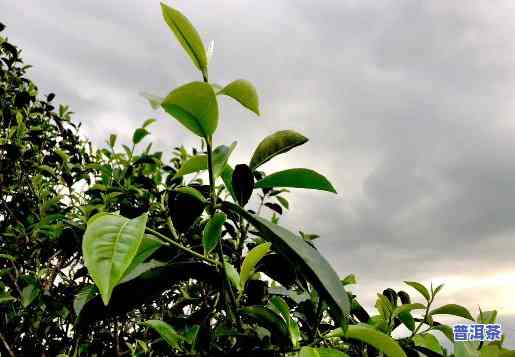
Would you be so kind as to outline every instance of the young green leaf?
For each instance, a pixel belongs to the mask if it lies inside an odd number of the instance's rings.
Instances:
[[[404,281],[406,284],[412,287],[418,291],[427,301],[429,301],[431,297],[429,292],[426,287],[421,284],[417,282],[411,281]]]
[[[149,134],[150,134],[150,132],[143,128],[139,128],[134,131],[134,132],[132,140],[133,144],[138,144],[143,138]]]
[[[204,45],[197,31],[189,20],[179,11],[161,3],[162,12],[164,19],[182,46],[188,54],[197,68],[203,73],[207,73],[207,57]]]
[[[234,202],[237,202],[237,198],[234,192],[232,181],[234,171],[230,165],[226,164],[223,171],[222,172],[221,176],[223,181],[226,188],[230,194]]]
[[[239,79],[230,83],[217,93],[219,95],[226,95],[233,98],[249,110],[253,111],[256,115],[260,116],[259,107],[259,100],[257,92],[254,86],[248,80]]]
[[[347,285],[356,284],[357,282],[357,280],[354,274],[348,274],[342,281],[342,285]]]
[[[150,118],[146,120],[145,121],[142,126],[142,128],[146,128],[157,121],[155,118]]]
[[[184,162],[174,176],[176,178],[184,176],[188,174],[200,171],[207,170],[208,166],[208,160],[207,155],[197,155],[190,158]]]
[[[278,131],[264,138],[255,150],[250,161],[249,167],[253,170],[257,169],[260,166],[274,157],[280,154],[288,151],[295,147],[305,143],[309,140],[301,134],[291,130],[281,130],[283,131]]]
[[[276,198],[279,202],[285,209],[289,209],[289,202],[284,198],[280,196],[276,196]]]
[[[240,284],[244,290],[246,283],[250,277],[254,274],[255,270],[254,270],[256,266],[263,257],[270,251],[271,243],[263,243],[253,248],[246,256],[242,264],[240,271]]]
[[[448,304],[432,310],[430,311],[430,315],[442,315],[440,314],[452,315],[462,317],[469,320],[474,321],[474,320],[469,311],[464,307],[460,305],[454,304]]]
[[[224,261],[224,265],[227,276],[231,283],[237,290],[241,292],[242,290],[239,274],[236,269],[233,265],[226,261]]]
[[[294,169],[290,169],[276,172],[264,178],[256,183],[255,188],[291,187],[321,190],[336,193],[336,191],[330,182],[323,176],[312,170],[301,168]]]
[[[117,139],[117,135],[115,134],[111,134],[109,138],[109,146],[114,147]]]
[[[239,206],[228,202],[223,202],[223,208],[239,214],[257,229],[262,234],[263,238],[269,241],[274,245],[274,249],[283,255],[293,260],[316,288],[324,294],[328,302],[340,310],[343,315],[348,315],[350,312],[350,304],[348,296],[339,279],[337,274],[321,254],[303,239],[282,227],[248,212]]]
[[[152,109],[156,110],[156,109],[160,108],[162,103],[164,100],[164,98],[159,96],[148,93],[143,92],[139,94],[146,99],[147,99]]]
[[[425,307],[423,304],[417,303],[413,303],[415,304],[404,304],[398,307],[393,311],[393,315],[394,317],[398,315],[403,312],[407,312],[418,309],[425,309]]]
[[[218,105],[215,93],[211,85],[207,83],[199,82],[192,82],[181,86],[172,91],[164,100],[161,104],[165,111],[175,118],[185,127],[197,135],[206,139],[214,133],[218,124]]]
[[[275,309],[284,319],[288,327],[288,330],[290,335],[290,339],[294,348],[297,348],[302,338],[301,337],[300,329],[298,324],[292,317],[288,305],[280,296],[275,296],[270,299],[270,303],[273,309]]]
[[[382,333],[376,330],[365,324],[358,323],[357,325],[349,325],[344,337],[351,339],[355,339],[363,342],[372,346],[378,350],[382,352],[389,357],[407,357],[405,353],[396,341],[389,336]]]
[[[171,347],[179,349],[181,348],[181,341],[183,341],[183,337],[176,332],[169,324],[163,321],[159,320],[148,320],[144,323],[154,329]]]
[[[212,157],[213,161],[213,175],[215,179],[219,177],[223,172],[230,156],[236,146],[237,142],[235,140],[230,146],[222,145],[219,146],[214,149]]]
[[[235,168],[232,175],[232,186],[235,197],[240,206],[244,207],[248,202],[252,194],[254,187],[254,177],[250,169],[247,165],[243,164],[238,164]]]
[[[96,285],[98,286],[104,305],[108,304],[113,290],[123,277],[137,254],[143,238],[147,220],[147,215],[145,214],[133,219],[128,219],[118,215],[101,213],[92,217],[88,222],[82,245],[82,250],[85,264]]]
[[[214,249],[218,243],[221,237],[221,233],[223,224],[227,218],[225,214],[221,212],[217,212],[211,217],[205,227],[204,227],[202,243],[204,248],[204,254],[206,255]]]

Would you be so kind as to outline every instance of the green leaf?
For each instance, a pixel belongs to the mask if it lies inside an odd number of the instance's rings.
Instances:
[[[207,155],[196,155],[183,162],[180,168],[174,176],[175,178],[187,175],[196,172],[200,171],[207,170],[208,166],[208,162]]]
[[[234,171],[230,165],[226,164],[223,171],[222,172],[221,176],[225,186],[234,202],[237,202],[237,199],[233,189],[232,183],[232,179],[233,173]]]
[[[342,281],[342,285],[347,285],[356,284],[357,282],[356,278],[354,274],[348,274]]]
[[[115,134],[111,134],[109,138],[109,145],[112,147],[114,147],[116,143],[117,137],[117,135]]]
[[[264,138],[257,147],[254,152],[250,161],[249,167],[254,170],[277,155],[284,153],[299,145],[306,143],[309,140],[301,134],[291,130],[281,130],[283,131],[278,131]]]
[[[439,354],[443,354],[442,346],[440,344],[436,338],[436,337],[431,334],[418,334],[413,337],[413,339],[415,346],[417,346],[425,348]]]
[[[24,308],[28,307],[39,295],[40,291],[39,287],[33,284],[30,284],[25,287],[22,291],[22,304]]]
[[[396,341],[389,336],[378,331],[368,326],[368,325],[360,323],[356,325],[349,325],[345,337],[351,339],[355,339],[363,342],[372,346],[378,350],[382,352],[389,357],[407,357],[405,353]]]
[[[320,357],[320,356],[316,348],[311,347],[307,346],[303,346],[305,347],[302,347],[299,353],[299,357]]]
[[[73,308],[76,315],[78,316],[82,310],[84,306],[98,294],[98,290],[96,286],[92,284],[91,284],[84,286],[77,294],[74,299],[73,304]]]
[[[435,288],[433,292],[432,290],[432,295],[435,296],[444,286],[444,284],[441,284]]]
[[[224,170],[230,156],[237,144],[235,140],[230,146],[222,145],[216,147],[213,151],[212,157],[213,163],[213,173],[214,179],[218,178]]]
[[[249,110],[253,111],[256,115],[260,116],[259,107],[259,100],[257,92],[254,86],[248,80],[239,79],[230,83],[217,93],[219,95],[226,95],[233,98]]]
[[[454,336],[453,329],[449,326],[444,324],[440,324],[432,327],[433,330],[436,330],[441,332],[448,338],[450,342],[454,342]]]
[[[480,351],[480,357],[499,357],[500,351],[499,346],[493,345],[486,345],[482,347]]]
[[[253,225],[257,229],[261,232],[263,238],[269,241],[274,245],[274,249],[298,265],[300,271],[304,272],[312,284],[325,295],[327,300],[340,310],[342,314],[347,315],[350,313],[350,304],[348,296],[339,279],[337,274],[322,255],[309,244],[300,237],[285,229],[264,219],[250,213],[238,206],[228,202],[223,202],[223,207],[240,215]]]
[[[11,255],[5,254],[0,254],[0,259],[3,259],[8,260],[13,262],[15,261],[15,257]]]
[[[164,98],[159,96],[142,92],[144,93],[140,93],[141,96],[148,100],[149,104],[150,104],[151,108],[155,110],[161,107],[162,103],[164,100]]]
[[[243,164],[238,164],[233,172],[231,182],[234,194],[236,198],[236,202],[241,206],[245,206],[248,202],[252,194],[254,187],[254,178],[252,173],[250,169],[247,165]]]
[[[169,324],[163,321],[159,320],[146,320],[145,324],[153,328],[171,347],[175,348],[180,349],[180,343],[184,338],[178,334]]]
[[[480,313],[477,317],[476,321],[480,323],[489,324],[491,324],[495,323],[497,315],[497,311],[496,310],[486,311],[481,311],[480,309]]]
[[[162,242],[153,236],[146,233],[139,247],[138,251],[136,255],[127,269],[125,273],[123,278],[121,279],[120,284],[126,282],[136,277],[142,273],[140,265],[156,251],[162,246]],[[140,272],[135,274],[134,272],[137,268]]]
[[[413,331],[415,328],[415,321],[410,312],[408,311],[403,311],[398,313],[398,317],[405,326],[411,331]]]
[[[96,285],[98,286],[104,305],[108,304],[113,290],[123,277],[137,254],[144,237],[144,233],[148,216],[144,214],[133,219],[128,219],[118,215],[104,213],[100,213],[92,217],[88,222],[82,245],[82,250],[85,264]]]
[[[341,351],[331,348],[317,348],[317,351],[320,357],[347,357],[349,356],[345,353]]]
[[[247,316],[257,321],[261,325],[267,329],[272,333],[270,334],[276,334],[280,339],[286,343],[289,343],[289,334],[287,326],[283,318],[270,309],[266,307],[260,306],[251,306],[245,307],[239,310],[242,314]]]
[[[133,144],[138,144],[143,138],[149,134],[150,134],[150,132],[143,128],[139,128],[134,131],[134,132],[132,140]]]
[[[296,168],[294,169],[290,169],[277,172],[267,176],[255,184],[255,188],[293,187],[296,188],[301,188],[321,190],[336,193],[336,191],[329,181],[323,176],[312,170],[301,168]]]
[[[470,341],[465,341],[467,342],[455,342],[454,345],[454,356],[457,357],[480,357],[480,352],[476,350],[472,344],[471,345]]]
[[[164,19],[182,46],[188,54],[197,68],[203,73],[207,73],[207,58],[204,45],[197,31],[189,20],[179,11],[161,3],[162,12]]]
[[[150,261],[138,264],[134,269],[125,274],[124,278],[121,280],[119,284],[125,283],[130,281],[138,277],[144,273],[157,268],[167,266],[167,263],[162,262],[155,260],[150,260]]]
[[[212,251],[217,245],[221,237],[222,227],[227,218],[225,214],[221,212],[216,212],[209,220],[204,228],[203,233],[203,238],[202,242],[204,249],[204,254],[206,255]]]
[[[460,305],[454,304],[448,304],[432,310],[431,312],[430,310],[430,315],[440,315],[442,314],[458,316],[467,319],[474,321],[474,320],[469,311],[464,307]]]
[[[4,292],[0,291],[0,305],[6,303],[17,300],[12,296],[11,296],[9,292]]]
[[[185,187],[180,187],[175,189],[175,191],[182,193],[187,194],[195,198],[203,203],[207,203],[207,201],[203,195],[196,189],[190,186],[183,186]]]
[[[239,274],[236,269],[233,265],[226,261],[224,261],[224,265],[227,276],[232,285],[239,291],[241,292],[242,290],[242,286],[241,286]]]
[[[277,196],[276,198],[279,202],[285,209],[289,209],[289,202],[284,198],[280,196]]]
[[[240,282],[242,289],[244,289],[247,281],[251,278],[255,271],[254,269],[261,259],[270,251],[271,243],[267,243],[260,244],[249,251],[244,260],[241,267],[240,272]]]
[[[425,287],[421,284],[417,282],[411,281],[404,281],[406,284],[412,287],[417,290],[420,294],[422,294],[427,301],[429,301],[431,297],[426,287]]]
[[[146,120],[145,121],[142,126],[142,128],[146,128],[157,121],[155,118],[150,118]]]
[[[299,326],[298,324],[291,316],[288,305],[280,296],[275,296],[270,299],[270,303],[273,308],[283,317],[288,327],[289,335],[290,335],[290,339],[294,348],[298,348],[300,340],[302,339]]]
[[[214,133],[218,124],[218,105],[215,93],[211,85],[201,82],[192,82],[181,86],[172,91],[165,99],[162,103],[163,109],[175,118],[185,127],[197,135],[206,139]]]
[[[413,303],[415,304],[404,304],[394,309],[393,315],[394,317],[402,313],[403,312],[407,312],[418,309],[425,309],[425,307],[423,304],[417,303]]]

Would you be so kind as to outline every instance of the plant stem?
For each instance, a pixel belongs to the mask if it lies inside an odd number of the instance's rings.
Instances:
[[[154,234],[160,238],[171,244],[179,249],[180,249],[200,259],[215,265],[215,266],[219,266],[220,264],[219,262],[208,257],[202,255],[178,243],[172,239],[160,233],[159,232],[147,227],[146,229],[151,233]]]
[[[420,329],[424,323],[425,322],[427,321],[427,318],[429,314],[429,310],[434,298],[434,296],[432,296],[428,303],[428,304],[425,311],[424,317],[423,319],[412,333],[411,337],[415,336],[416,334]]]

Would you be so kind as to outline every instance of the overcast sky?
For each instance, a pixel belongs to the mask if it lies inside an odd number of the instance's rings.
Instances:
[[[221,1],[179,0],[168,3],[184,12],[196,26],[206,44],[213,39],[216,45],[210,68],[210,80],[222,84],[241,77],[254,83],[260,96],[262,116],[258,118],[229,99],[222,98],[220,126],[214,140],[219,144],[239,140],[230,164],[246,162],[261,138],[277,130],[295,129],[311,139],[308,143],[263,166],[266,171],[307,166],[327,176],[339,193],[291,191],[291,210],[282,221],[290,229],[320,234],[317,245],[341,276],[355,272],[359,283],[355,290],[370,311],[377,293],[388,287],[412,291],[401,282],[412,279],[426,283],[447,283],[436,303],[457,303],[467,306],[475,316],[479,309],[499,309],[507,336],[507,346],[515,347],[515,183],[515,41],[515,4],[512,0],[372,1]],[[56,92],[58,102],[69,104],[90,139],[100,146],[111,132],[128,141],[133,130],[148,117],[157,117],[151,140],[165,152],[179,144],[196,145],[197,139],[162,112],[153,112],[139,93],[144,91],[165,95],[180,84],[201,78],[162,19],[158,1],[2,1],[0,13],[10,40],[22,48],[25,62],[35,65],[30,74],[43,93]]]

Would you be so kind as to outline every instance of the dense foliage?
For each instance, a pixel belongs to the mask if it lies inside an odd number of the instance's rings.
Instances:
[[[116,135],[110,135],[104,148],[96,149],[80,135],[67,106],[53,107],[54,93],[42,98],[35,84],[25,77],[28,66],[23,65],[16,47],[0,36],[0,356],[87,356],[114,355],[151,356],[282,355],[319,356],[446,356],[450,355],[430,332],[436,331],[452,341],[452,328],[433,319],[445,313],[473,321],[494,322],[496,311],[481,312],[475,320],[465,308],[455,304],[433,308],[434,297],[443,286],[429,289],[415,282],[406,282],[423,300],[416,304],[406,292],[388,289],[377,295],[377,314],[371,316],[344,287],[357,282],[352,274],[341,279],[315,248],[316,234],[293,233],[278,225],[279,217],[289,208],[287,187],[337,192],[325,177],[309,169],[292,168],[267,175],[258,169],[263,163],[309,141],[301,133],[281,129],[262,140],[249,162],[230,167],[229,157],[238,144],[214,146],[213,137],[219,120],[218,101],[221,96],[231,97],[259,116],[259,100],[255,88],[247,80],[236,80],[223,87],[209,81],[208,66],[213,47],[207,50],[192,24],[178,11],[162,4],[164,19],[203,77],[202,81],[188,83],[171,91],[165,98],[146,94],[153,108],[161,108],[202,141],[200,148],[189,151],[179,145],[166,160],[163,153],[141,145],[155,119],[149,119],[134,131],[131,145],[118,145]],[[502,341],[455,343],[454,356],[510,356],[514,353],[502,348]],[[390,334],[401,325],[409,331],[406,338],[394,339]],[[271,221],[260,217],[263,209],[273,212]]]

